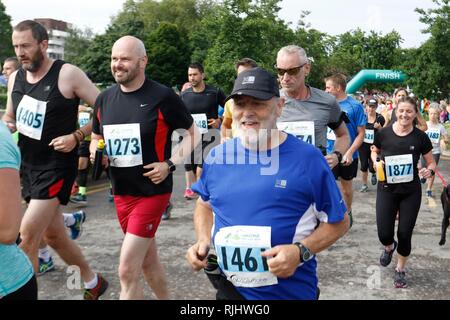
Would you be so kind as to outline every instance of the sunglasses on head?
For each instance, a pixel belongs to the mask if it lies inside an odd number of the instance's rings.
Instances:
[[[278,68],[275,64],[274,68],[277,70],[277,74],[280,76],[284,76],[285,74],[286,73],[291,76],[295,76],[296,75],[300,72],[301,68],[305,66],[308,63],[306,62],[300,66],[288,69],[284,69]]]

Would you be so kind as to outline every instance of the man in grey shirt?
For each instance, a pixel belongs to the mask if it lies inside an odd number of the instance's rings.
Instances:
[[[311,65],[304,49],[294,45],[290,45],[280,49],[277,56],[277,63],[276,67],[278,72],[279,81],[282,87],[281,96],[285,98],[285,105],[278,124],[279,129],[292,134],[322,150],[326,158],[330,168],[334,168],[337,164],[343,160],[342,155],[348,150],[350,140],[347,128],[343,120],[345,117],[335,97],[321,90],[305,85],[305,79],[311,70]],[[327,137],[327,126],[333,130],[336,136],[335,148],[333,153],[326,155]]]

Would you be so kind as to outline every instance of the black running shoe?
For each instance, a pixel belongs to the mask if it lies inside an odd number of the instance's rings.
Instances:
[[[406,272],[404,271],[398,271],[396,268],[395,272],[394,281],[394,287],[397,288],[406,288],[408,287],[406,279]]]
[[[371,183],[372,185],[376,185],[377,183],[377,178],[375,174],[372,174],[371,179]]]
[[[384,249],[382,254],[380,257],[380,262],[381,266],[387,267],[391,262],[393,254],[395,251],[397,247],[398,243],[394,240],[394,248],[390,251],[386,251],[386,249]]]

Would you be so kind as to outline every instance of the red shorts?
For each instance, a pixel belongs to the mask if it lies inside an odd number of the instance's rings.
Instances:
[[[129,233],[144,238],[154,238],[156,232],[161,220],[163,214],[167,206],[171,196],[169,192],[168,194],[157,195],[145,197],[127,196],[116,196],[114,197],[118,218],[122,229],[124,233]]]

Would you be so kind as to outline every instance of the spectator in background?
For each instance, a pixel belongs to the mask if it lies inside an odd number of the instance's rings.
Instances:
[[[17,58],[13,57],[10,57],[5,59],[2,70],[2,73],[6,81],[5,85],[6,84],[8,80],[10,75],[20,67],[20,64]]]
[[[441,123],[445,123],[448,119],[448,115],[449,113],[447,111],[447,105],[445,101],[446,100],[441,100],[440,103],[440,112],[439,119]]]
[[[429,121],[427,122],[428,128],[426,132],[431,142],[433,147],[432,151],[432,155],[437,166],[440,160],[441,150],[445,150],[448,142],[448,135],[446,130],[444,126],[439,123],[439,104],[435,102],[432,102],[429,107],[428,111],[429,115]],[[427,186],[426,193],[427,197],[432,197],[432,189],[434,181],[434,175],[427,179]],[[422,167],[426,166],[425,165],[425,161],[422,157]]]
[[[234,134],[234,129],[232,116],[233,104],[233,100],[231,99],[225,103],[223,119],[221,130],[221,141],[222,143],[229,139],[233,138]],[[257,67],[257,63],[253,59],[247,58],[243,58],[236,63],[235,67],[237,74],[245,70]]]
[[[359,156],[361,165],[360,169],[362,173],[362,181],[363,185],[359,191],[362,192],[368,192],[368,171],[372,172],[371,181],[372,185],[377,185],[377,180],[372,161],[370,157],[370,149],[373,144],[375,135],[379,129],[380,129],[384,126],[385,120],[381,114],[376,113],[377,103],[375,99],[370,99],[366,107],[367,121],[365,130],[365,134],[363,143],[359,149]]]
[[[205,149],[210,148],[215,141],[214,130],[219,129],[221,122],[218,113],[218,106],[225,106],[225,94],[219,89],[205,83],[205,74],[203,65],[200,63],[191,63],[188,68],[188,77],[191,87],[181,92],[181,98],[194,119],[196,125],[202,135],[202,142],[192,154],[189,162],[185,164],[186,189],[185,187],[184,197],[188,200],[196,198],[195,194],[191,189],[192,184],[196,182],[201,175],[203,164],[203,156],[207,155]]]

